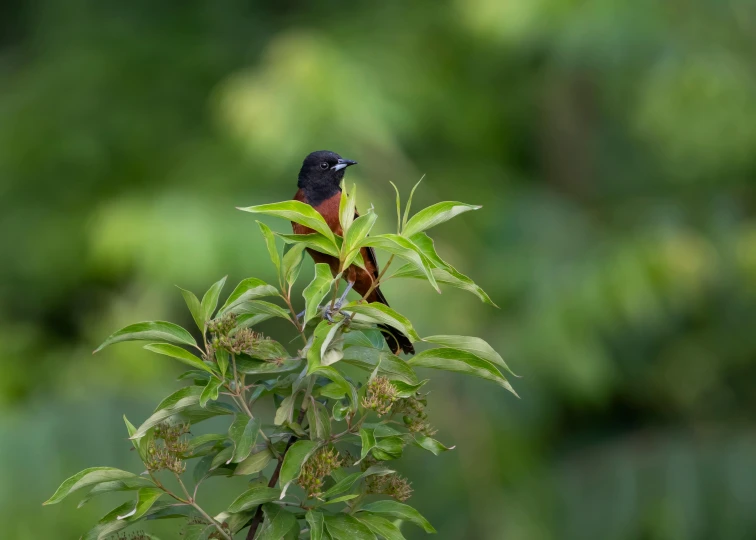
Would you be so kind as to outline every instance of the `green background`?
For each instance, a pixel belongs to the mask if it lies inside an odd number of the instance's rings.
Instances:
[[[242,277],[274,275],[252,216],[233,209],[291,198],[301,160],[310,150],[329,149],[360,162],[346,177],[359,185],[360,207],[374,206],[380,217],[375,231],[393,231],[393,180],[404,193],[425,173],[415,207],[449,199],[484,205],[432,231],[441,255],[477,281],[501,308],[497,310],[460,291],[448,289],[440,296],[419,281],[390,281],[384,289],[394,308],[410,317],[421,334],[478,334],[493,344],[521,379],[513,381],[521,400],[484,381],[434,372],[429,402],[438,440],[458,448],[437,458],[413,451],[401,470],[413,480],[414,503],[439,530],[438,539],[744,539],[756,536],[756,363],[756,67],[756,4],[749,0],[671,2],[590,0],[242,1],[13,0],[0,4],[0,520],[4,539],[76,538],[122,498],[40,507],[63,479],[86,466],[107,465],[139,470],[120,418],[124,411],[138,424],[174,386],[180,366],[131,345],[118,345],[92,357],[91,352],[111,331],[133,321],[159,319],[193,325],[174,283],[200,293],[227,273],[226,295]],[[214,479],[205,505],[218,513],[242,487]],[[263,329],[288,339],[289,329],[267,322]],[[289,231],[285,221],[266,220],[277,230]],[[171,539],[173,527],[154,529]],[[408,538],[423,537],[407,526]]]

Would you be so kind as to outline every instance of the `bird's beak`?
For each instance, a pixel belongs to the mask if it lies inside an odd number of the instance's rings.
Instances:
[[[343,169],[344,169],[349,166],[357,164],[357,162],[355,161],[341,158],[337,160],[337,164],[331,167],[331,170],[336,171]]]

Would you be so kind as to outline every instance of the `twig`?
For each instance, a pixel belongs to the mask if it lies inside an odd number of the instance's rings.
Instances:
[[[392,254],[388,260],[386,264],[377,277],[373,282],[370,287],[367,291],[362,297],[361,301],[363,301],[381,284],[381,280],[386,272],[393,261],[394,255]]]

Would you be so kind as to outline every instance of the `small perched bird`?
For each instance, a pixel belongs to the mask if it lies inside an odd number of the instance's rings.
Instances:
[[[339,217],[341,194],[341,184],[346,168],[357,163],[329,151],[316,151],[306,156],[298,177],[298,190],[293,199],[310,205],[321,214],[332,231],[339,236],[343,235]],[[354,264],[342,274],[348,283],[347,288],[337,305],[339,308],[351,288],[364,296],[370,289],[379,274],[378,264],[373,247],[361,248],[361,253],[367,272]],[[396,354],[400,350],[408,354],[414,354],[414,348],[410,340],[401,331],[386,325],[380,325],[381,330],[392,352]],[[316,263],[328,263],[334,276],[339,272],[339,260],[335,257],[309,249],[307,250]],[[378,286],[365,298],[369,302],[379,302],[388,306],[388,302]],[[303,225],[292,223],[294,234],[309,234],[315,231]]]

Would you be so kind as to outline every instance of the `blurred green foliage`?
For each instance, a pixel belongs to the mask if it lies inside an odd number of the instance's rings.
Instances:
[[[42,511],[40,505],[66,473],[94,464],[95,456],[116,467],[135,460],[114,421],[122,413],[141,418],[169,387],[174,366],[125,345],[92,358],[90,351],[112,330],[137,319],[185,317],[174,283],[197,291],[228,272],[232,282],[252,274],[266,279],[265,249],[248,218],[232,208],[292,197],[300,160],[311,150],[326,148],[361,162],[348,176],[380,213],[379,230],[391,230],[392,180],[405,190],[426,173],[417,203],[459,199],[484,205],[484,210],[436,231],[439,252],[484,287],[501,309],[481,308],[474,297],[450,289],[439,300],[432,291],[401,280],[385,287],[392,305],[415,320],[421,335],[431,328],[484,336],[523,379],[517,382],[520,402],[481,383],[450,377],[435,385],[431,400],[440,439],[459,448],[427,463],[418,452],[414,487],[419,508],[447,538],[586,539],[745,538],[756,532],[756,437],[753,430],[756,325],[756,129],[752,120],[756,110],[756,6],[752,1],[466,0],[399,2],[175,2],[58,0],[12,1],[0,5],[0,332],[3,347],[0,386],[0,517],[8,538],[75,537],[113,504],[94,501],[79,511],[64,505]]]

